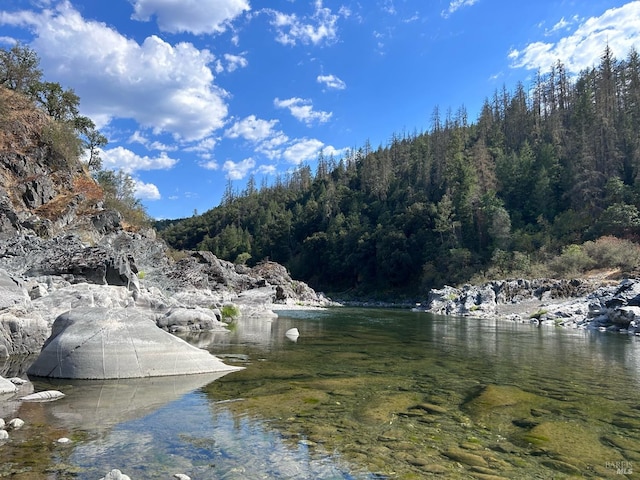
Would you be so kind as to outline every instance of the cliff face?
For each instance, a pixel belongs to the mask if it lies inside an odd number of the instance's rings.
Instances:
[[[66,159],[64,142],[56,135],[55,124],[23,97],[0,87],[0,356],[37,353],[50,333],[53,322],[62,313],[81,308],[136,308],[138,314],[155,319],[158,326],[171,331],[222,328],[220,309],[224,303],[237,303],[242,312],[242,298],[252,298],[250,312],[255,312],[255,299],[259,297],[267,309],[273,302],[325,305],[330,302],[302,283],[293,281],[284,268],[269,262],[253,269],[220,260],[208,252],[173,252],[148,229],[133,231],[124,228],[121,215],[116,211],[104,208],[102,190],[79,161]],[[260,295],[245,295],[253,290]]]
[[[87,218],[100,213],[99,203],[102,193],[100,189],[78,161],[65,159],[61,152],[57,150],[54,125],[50,118],[33,106],[32,102],[22,96],[4,88],[0,88],[0,238],[6,239],[20,232],[31,230],[41,236],[51,236],[61,233],[75,223],[86,223]]]

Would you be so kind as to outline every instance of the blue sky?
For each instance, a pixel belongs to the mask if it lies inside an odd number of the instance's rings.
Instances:
[[[442,114],[465,107],[470,121],[475,121],[482,101],[504,86],[511,90],[519,80],[528,86],[538,69],[545,71],[560,58],[571,74],[597,64],[607,42],[618,58],[624,58],[632,46],[640,51],[640,1],[386,0],[77,0],[2,0],[0,7],[0,47],[9,48],[18,40],[38,52],[45,78],[72,89],[81,97],[81,113],[91,117],[110,141],[102,153],[104,168],[124,169],[137,181],[137,193],[150,215],[158,219],[185,217],[217,206],[229,179],[239,192],[252,173],[258,185],[305,163],[314,169],[319,152],[339,159],[349,149],[357,149],[369,141],[373,148],[387,144],[392,135],[427,131],[435,106]]]

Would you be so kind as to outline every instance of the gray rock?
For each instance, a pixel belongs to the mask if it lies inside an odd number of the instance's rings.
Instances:
[[[192,308],[178,307],[174,307],[161,316],[156,321],[157,325],[161,328],[171,332],[180,331],[187,331],[220,330],[225,328],[226,324],[222,323],[214,310],[198,307]]]
[[[25,423],[22,419],[18,418],[14,418],[8,422],[7,427],[8,430],[17,430],[23,427]]]
[[[3,377],[0,376],[0,394],[10,394],[15,393],[17,389],[16,385],[11,382]]]
[[[208,352],[192,346],[180,339],[158,328],[149,314],[139,308],[126,308],[114,309],[85,307],[75,309],[58,317],[54,323],[51,336],[46,342],[39,356],[27,371],[30,375],[46,377],[88,379],[133,378],[173,375],[180,375],[237,370],[241,368],[226,365]]]
[[[0,310],[16,306],[25,306],[29,304],[30,299],[25,289],[20,281],[10,275],[5,270],[0,270]]]
[[[20,400],[30,402],[47,402],[57,400],[65,396],[62,392],[55,390],[48,390],[30,394],[21,398]]]
[[[25,355],[39,352],[44,342],[50,333],[50,326],[37,312],[24,308],[13,308],[0,311],[0,358],[4,352],[8,355]]]
[[[106,476],[101,478],[100,480],[131,480],[130,477],[124,474],[119,470],[117,469],[112,469]]]

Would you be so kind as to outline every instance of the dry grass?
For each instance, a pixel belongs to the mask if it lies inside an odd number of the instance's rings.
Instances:
[[[0,151],[10,151],[25,155],[31,147],[37,145],[42,131],[51,121],[47,115],[35,108],[33,102],[26,97],[4,87],[0,87]]]

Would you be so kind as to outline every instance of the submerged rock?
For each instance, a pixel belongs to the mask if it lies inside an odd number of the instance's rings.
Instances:
[[[55,390],[48,390],[44,391],[38,392],[25,396],[21,398],[22,401],[43,402],[51,401],[56,400],[65,396],[62,392]]]
[[[124,474],[119,470],[117,469],[112,469],[106,476],[101,478],[100,480],[131,480],[129,476]]]
[[[143,310],[135,308],[124,308],[114,309],[85,307],[78,308],[59,316],[54,323],[52,334],[45,344],[39,356],[28,370],[29,375],[45,377],[85,379],[136,378],[172,375],[181,375],[238,370],[242,368],[226,365],[208,352],[195,347],[157,327],[152,317]]]

